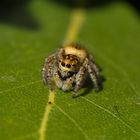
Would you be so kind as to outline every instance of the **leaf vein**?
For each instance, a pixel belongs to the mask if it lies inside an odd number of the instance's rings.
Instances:
[[[108,62],[111,66],[112,64],[112,68],[113,66],[115,70],[116,69],[118,71],[120,72],[118,73],[123,73],[123,74],[127,80],[127,81],[131,87],[131,88],[135,93],[136,95],[140,96],[140,92],[137,90],[135,86],[131,81],[128,74],[126,72],[122,67],[117,64],[114,65],[113,61],[112,61],[106,56],[102,54],[102,57],[100,54],[100,59],[101,57],[104,61],[105,59],[107,63]],[[97,52],[98,52],[98,51],[97,50]]]
[[[78,129],[83,135],[84,136],[86,140],[90,140],[90,138],[88,136],[77,122],[68,114],[59,106],[55,104],[56,108],[68,118]]]
[[[34,81],[24,85],[19,86],[12,88],[6,90],[0,91],[0,94],[13,91],[14,90],[26,87],[40,82],[43,80],[36,80],[38,81]]]
[[[21,136],[15,137],[17,138],[13,138],[10,140],[20,140],[34,136],[32,137],[34,137],[38,135],[38,133],[37,132],[33,132],[33,133]]]
[[[90,103],[99,108],[105,112],[109,114],[118,120],[130,130],[138,136],[140,137],[140,133],[135,130],[123,120],[122,119],[118,117],[109,110],[103,107],[88,99],[84,97],[80,97]]]

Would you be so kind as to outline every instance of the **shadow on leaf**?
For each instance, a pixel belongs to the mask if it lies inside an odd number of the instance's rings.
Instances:
[[[93,83],[90,78],[88,78],[85,83],[84,87],[82,88],[86,89],[81,93],[75,96],[74,98],[76,98],[82,96],[86,96],[86,95],[91,93],[92,90],[94,90],[94,86]],[[103,84],[106,80],[104,76],[101,75],[100,78],[100,84],[99,85],[100,87],[98,91],[95,92],[97,93],[101,93],[99,92],[103,90]]]

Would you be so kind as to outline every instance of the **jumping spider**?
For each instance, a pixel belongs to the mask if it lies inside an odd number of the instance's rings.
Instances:
[[[87,51],[78,44],[67,44],[69,45],[65,45],[49,56],[45,59],[44,68],[43,66],[42,73],[44,82],[48,85],[49,89],[53,90],[53,83],[55,83],[57,87],[65,91],[73,90],[74,92],[72,93],[76,93],[83,85],[89,76],[92,81],[95,89],[97,92],[100,88],[101,82],[100,74],[99,73],[99,69],[95,63],[93,58],[89,53],[88,55]]]

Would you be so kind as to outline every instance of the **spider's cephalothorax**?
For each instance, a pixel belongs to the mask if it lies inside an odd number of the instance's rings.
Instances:
[[[89,54],[87,53],[85,49],[81,48],[82,47],[78,44],[67,44],[69,45],[65,45],[61,48],[60,48],[54,53],[46,58],[42,73],[43,75],[44,82],[48,85],[50,89],[53,89],[53,81],[56,85],[56,86],[64,91],[73,90],[76,92],[82,87],[85,81],[89,76],[93,82],[94,86],[95,89],[98,90],[100,89],[101,80],[100,79],[99,69],[98,68],[94,61],[93,57]]]

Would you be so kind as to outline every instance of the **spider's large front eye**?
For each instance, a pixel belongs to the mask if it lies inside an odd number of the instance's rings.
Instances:
[[[64,67],[65,67],[65,63],[63,62],[60,64]]]
[[[66,67],[69,68],[72,66],[69,64],[67,64]]]

